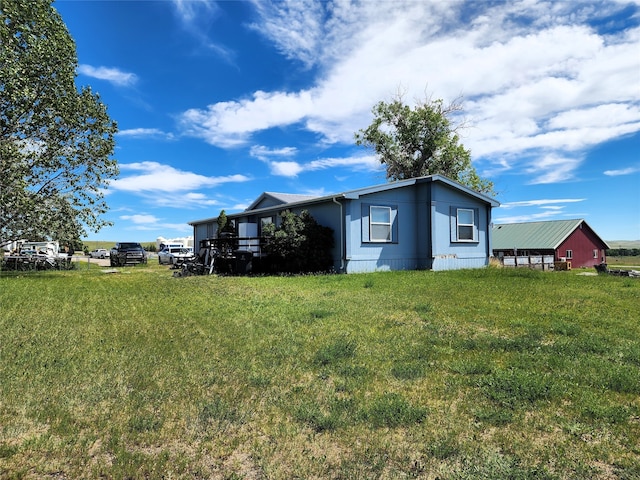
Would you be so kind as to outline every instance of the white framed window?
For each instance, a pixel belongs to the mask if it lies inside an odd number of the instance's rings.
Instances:
[[[572,259],[572,250],[568,250],[570,249],[566,250],[566,259]]]
[[[476,240],[474,237],[474,228],[475,222],[473,209],[458,208],[456,214],[457,236],[457,241],[462,242],[468,241],[471,242]]]
[[[369,214],[370,226],[370,242],[392,242],[392,224],[391,207],[381,206],[371,206]]]
[[[599,251],[596,249],[594,249],[593,252],[593,258],[596,259],[597,259],[599,255]]]

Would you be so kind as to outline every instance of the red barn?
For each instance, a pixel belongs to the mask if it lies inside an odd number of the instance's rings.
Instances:
[[[571,268],[592,267],[602,263],[606,263],[606,251],[609,247],[583,219],[570,220],[547,221],[507,224],[495,224],[492,230],[492,249],[495,256],[499,257],[508,256],[553,255],[556,261],[566,261],[571,264]]]

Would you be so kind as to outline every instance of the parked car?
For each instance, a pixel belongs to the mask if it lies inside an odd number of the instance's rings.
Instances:
[[[158,261],[160,265],[164,265],[163,264],[176,266],[180,264],[186,260],[193,257],[193,253],[192,249],[184,247],[166,247],[158,253]]]
[[[110,250],[110,266],[124,266],[128,264],[134,264],[147,263],[147,255],[140,243],[134,242],[122,242],[117,244]]]
[[[110,256],[110,252],[108,250],[104,249],[96,249],[92,251],[89,254],[91,258],[96,258],[103,259]]]

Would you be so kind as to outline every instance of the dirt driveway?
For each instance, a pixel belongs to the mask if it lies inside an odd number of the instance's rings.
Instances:
[[[85,265],[89,263],[96,265],[96,264],[102,267],[110,267],[110,259],[108,258],[103,259],[93,258],[86,256],[80,256],[74,255],[72,258],[72,262],[80,264]]]
[[[89,263],[103,267],[110,267],[110,259],[108,258],[103,259],[93,258],[87,256],[77,255],[72,256],[72,261],[77,263],[80,265],[85,265]],[[153,255],[149,255],[148,262],[155,261],[157,264],[157,256]]]

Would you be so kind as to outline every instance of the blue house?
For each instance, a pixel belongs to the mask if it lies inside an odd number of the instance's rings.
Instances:
[[[280,221],[279,213],[287,209],[298,214],[305,209],[322,225],[332,228],[334,232],[335,246],[332,253],[335,271],[346,273],[421,269],[442,270],[483,267],[487,265],[492,252],[491,241],[492,207],[498,207],[498,202],[441,175],[414,178],[320,197],[264,192],[243,212],[226,215],[234,223],[238,237],[259,237],[264,224]],[[217,233],[217,217],[190,222],[194,229],[194,245],[199,245],[202,240],[215,237]]]

